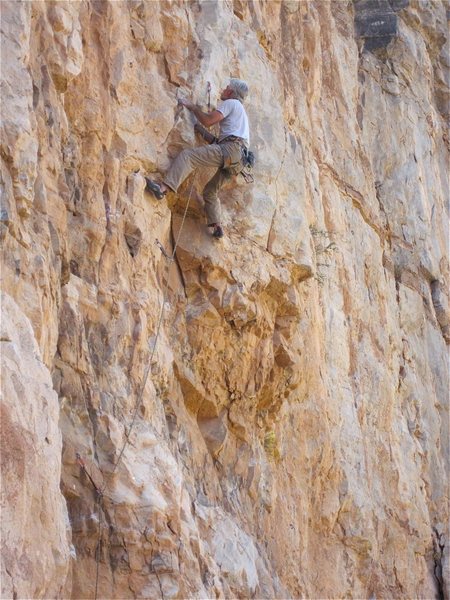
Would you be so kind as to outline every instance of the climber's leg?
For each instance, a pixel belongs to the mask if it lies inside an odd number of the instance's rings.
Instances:
[[[222,169],[220,168],[206,185],[203,191],[203,196],[205,204],[205,210],[207,218],[207,222],[208,226],[220,224],[221,220],[221,208],[220,201],[218,197],[218,193],[223,183],[226,178]]]
[[[163,180],[163,184],[175,192],[181,184],[195,168],[200,167],[209,168],[214,167],[218,168],[223,166],[224,159],[221,148],[218,144],[212,144],[207,146],[203,146],[196,148],[183,150],[176,158],[172,164]]]

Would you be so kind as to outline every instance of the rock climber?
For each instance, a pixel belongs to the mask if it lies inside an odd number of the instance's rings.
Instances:
[[[216,172],[206,185],[203,192],[208,227],[212,227],[212,235],[216,238],[221,238],[224,234],[221,222],[221,208],[218,193],[225,179],[231,175],[239,173],[242,169],[242,155],[243,145],[248,149],[249,141],[249,128],[248,119],[243,103],[248,93],[248,85],[243,81],[232,77],[227,87],[221,92],[220,98],[222,101],[215,111],[204,112],[195,104],[185,99],[179,99],[178,103],[191,111],[202,125],[207,128],[219,123],[220,131],[218,139],[196,124],[196,129],[209,141],[210,145],[183,150],[173,162],[161,183],[146,178],[147,188],[159,200],[163,199],[169,190],[176,192],[181,184],[195,168],[207,168],[216,167]]]

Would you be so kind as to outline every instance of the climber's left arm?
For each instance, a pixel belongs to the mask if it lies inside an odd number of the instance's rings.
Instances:
[[[189,101],[184,99],[180,99],[178,103],[185,107],[193,113],[204,127],[210,127],[215,124],[223,120],[224,116],[220,111],[216,110],[212,111],[208,113],[203,112],[198,106],[193,103]]]

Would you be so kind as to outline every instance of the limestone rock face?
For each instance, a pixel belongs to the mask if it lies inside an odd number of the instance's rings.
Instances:
[[[1,352],[2,392],[1,411],[2,434],[1,439],[1,467],[2,487],[1,494],[2,540],[1,566],[2,576],[2,598],[40,598],[63,597],[69,568],[70,551],[69,546],[71,536],[66,504],[60,490],[61,464],[61,432],[58,426],[58,400],[48,368],[43,364],[30,322],[9,295],[2,293]]]
[[[2,598],[419,598],[448,597],[448,373],[445,353],[450,339],[448,297],[448,158],[449,47],[446,2],[409,0],[301,1],[58,1],[2,2],[1,238],[2,242],[2,392],[3,474],[2,488]],[[177,107],[177,97],[190,97],[207,109],[210,81],[212,109],[229,76],[244,78],[251,86],[247,106],[256,161],[253,185],[239,177],[228,181],[221,192],[225,239],[213,242],[204,223],[202,188],[213,173],[198,172],[161,203],[145,192],[144,174],[161,175],[181,149],[203,143],[194,136],[192,114]]]

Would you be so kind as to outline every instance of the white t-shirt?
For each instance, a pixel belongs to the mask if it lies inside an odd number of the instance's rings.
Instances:
[[[241,102],[236,99],[227,99],[220,104],[216,109],[224,115],[224,119],[219,123],[220,127],[219,141],[231,135],[243,138],[249,145],[249,127],[247,114]]]

